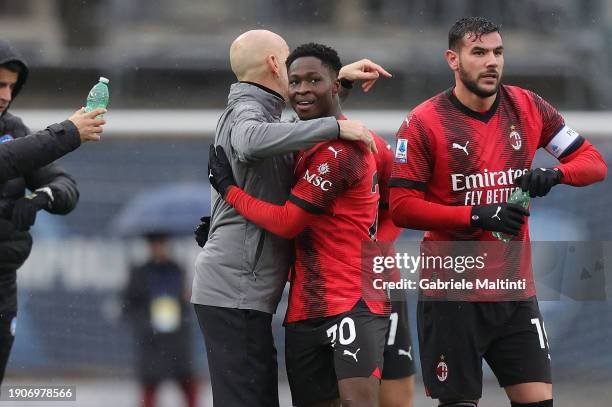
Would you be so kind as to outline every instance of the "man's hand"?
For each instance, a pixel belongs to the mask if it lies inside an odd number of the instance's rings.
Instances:
[[[515,179],[515,183],[520,186],[524,192],[529,192],[530,197],[544,197],[552,188],[552,187],[560,183],[562,174],[560,170],[556,168],[538,168],[530,170],[523,175]]]
[[[351,141],[360,141],[364,143],[371,152],[377,153],[376,144],[368,129],[362,123],[358,121],[346,120],[338,120],[340,131],[339,137],[344,140]]]
[[[530,215],[528,210],[519,205],[515,204],[500,203],[500,204],[487,205],[483,206],[473,207],[471,213],[471,225],[480,228],[491,231],[501,232],[506,234],[515,236],[519,234],[522,226],[525,222],[524,218]]]
[[[100,135],[103,131],[102,125],[106,124],[105,119],[97,119],[96,116],[106,113],[107,109],[96,109],[90,112],[85,112],[85,108],[81,108],[74,113],[69,119],[78,129],[81,141],[83,143],[87,141],[100,141]]]
[[[364,92],[368,92],[381,75],[388,78],[392,77],[392,75],[379,65],[367,59],[363,59],[342,67],[339,74],[338,79],[350,81],[363,81],[362,85],[361,85]]]
[[[236,184],[233,175],[231,165],[225,153],[224,149],[220,146],[215,147],[211,143],[209,151],[209,160],[208,167],[209,175],[209,180],[214,189],[224,198],[230,186],[235,186]]]
[[[35,223],[37,212],[42,209],[48,206],[50,199],[48,195],[44,193],[33,194],[32,195],[23,197],[17,200],[13,208],[11,221],[17,231],[27,231]]]
[[[211,216],[206,216],[200,218],[201,223],[194,229],[194,233],[196,241],[199,247],[203,248],[208,238],[210,228],[210,224]]]

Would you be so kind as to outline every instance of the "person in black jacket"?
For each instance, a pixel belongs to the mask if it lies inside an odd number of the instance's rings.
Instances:
[[[77,147],[81,141],[98,139],[105,121],[95,119],[95,115],[103,113],[103,109],[87,113],[82,110],[77,111],[70,119],[58,124],[51,125],[47,129],[29,137],[29,130],[18,117],[8,113],[8,108],[23,87],[28,75],[28,68],[22,57],[6,41],[0,41],[0,312],[0,380],[1,384],[15,334],[17,306],[16,272],[29,256],[33,241],[28,230],[35,222],[37,212],[43,209],[54,214],[66,214],[73,210],[78,200],[79,194],[74,179],[58,166],[53,164],[44,165]],[[33,192],[26,195],[26,188]]]
[[[179,385],[184,394],[187,406],[193,407],[197,406],[197,382],[192,368],[191,345],[191,331],[189,321],[189,305],[183,269],[171,259],[167,236],[163,234],[152,234],[147,236],[150,252],[149,258],[145,263],[131,268],[129,282],[123,294],[124,312],[134,331],[135,346],[137,357],[138,372],[142,390],[142,407],[155,407],[155,392],[163,380],[173,380]]]

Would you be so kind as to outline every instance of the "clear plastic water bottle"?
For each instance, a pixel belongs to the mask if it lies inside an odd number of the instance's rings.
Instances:
[[[109,92],[108,87],[109,79],[104,77],[100,77],[98,83],[92,87],[87,97],[86,112],[89,112],[96,109],[101,108],[106,108],[109,102]],[[101,118],[103,116],[98,114],[97,118]]]
[[[508,199],[507,203],[511,203],[520,205],[524,208],[527,209],[529,205],[530,199],[529,192],[523,192],[520,187],[514,191]],[[508,242],[514,237],[500,232],[492,232],[493,236],[499,240],[506,242]]]

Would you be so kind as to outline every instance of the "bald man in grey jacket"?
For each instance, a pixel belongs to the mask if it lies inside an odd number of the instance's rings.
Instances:
[[[283,239],[264,230],[244,219],[216,193],[212,190],[212,216],[208,240],[197,258],[192,291],[192,298],[205,341],[215,406],[278,406],[278,394],[276,352],[272,336],[271,321],[285,285],[293,253],[292,241]],[[373,140],[364,124],[350,120],[338,121],[332,117],[292,123],[279,123],[288,91],[287,70],[285,64],[290,49],[279,35],[263,30],[245,32],[235,40],[230,49],[230,62],[238,81],[231,86],[227,106],[217,125],[215,140],[228,153],[236,183],[254,197],[281,205],[287,200],[293,181],[293,153],[331,139],[341,138],[364,143],[375,150]],[[374,81],[381,75],[389,75],[380,67],[365,59],[342,68],[339,79]]]

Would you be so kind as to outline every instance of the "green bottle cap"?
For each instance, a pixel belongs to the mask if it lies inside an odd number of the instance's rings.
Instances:
[[[109,83],[109,79],[108,79],[104,77],[100,77],[99,79],[99,83],[100,82],[107,84]]]

